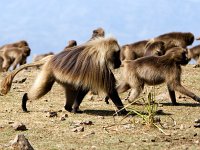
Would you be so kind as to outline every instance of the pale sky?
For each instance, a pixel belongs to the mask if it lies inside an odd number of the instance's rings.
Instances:
[[[200,36],[200,29],[199,25],[200,17],[199,13],[200,7],[200,0],[1,0],[0,7],[1,12],[0,15],[0,46],[4,44],[22,40],[27,40],[32,50],[31,56],[29,57],[29,61],[31,60],[33,55],[36,54],[46,53],[50,51],[57,53],[64,48],[69,40],[76,40],[78,44],[80,44],[86,41],[90,38],[93,29],[100,27],[104,28],[106,32],[106,35],[111,35],[117,38],[119,43],[122,45],[154,37],[167,32],[177,31],[184,32],[191,32],[196,36]],[[200,44],[200,42],[195,41],[193,45]]]

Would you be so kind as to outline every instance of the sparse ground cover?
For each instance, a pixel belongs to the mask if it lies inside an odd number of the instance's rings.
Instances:
[[[155,88],[156,100],[159,104],[157,109],[159,110],[156,116],[160,118],[161,122],[157,124],[164,132],[164,133],[154,127],[150,127],[145,124],[142,118],[136,115],[131,117],[118,116],[112,117],[116,109],[111,101],[108,106],[101,97],[94,96],[92,100],[88,94],[81,105],[81,110],[85,110],[83,114],[73,114],[66,112],[63,108],[65,100],[63,91],[61,86],[56,83],[50,93],[38,100],[27,102],[27,108],[31,111],[28,113],[23,113],[21,109],[21,98],[23,93],[29,89],[38,71],[34,69],[30,70],[25,70],[15,77],[27,77],[27,80],[23,83],[14,83],[10,92],[5,96],[0,96],[0,149],[9,149],[6,145],[9,141],[14,139],[17,134],[24,134],[34,148],[38,150],[59,150],[100,149],[113,149],[117,150],[124,149],[181,149],[200,149],[200,128],[195,128],[195,119],[200,119],[200,105],[191,99],[182,95],[177,92],[177,101],[181,104],[178,106],[172,106],[167,93],[166,85],[156,86]],[[182,84],[196,94],[200,96],[200,68],[193,68],[192,64],[183,68]],[[15,131],[12,126],[12,122],[22,122],[29,129],[25,131]],[[144,104],[142,100],[131,106],[131,107],[141,113],[145,113]],[[53,111],[57,112],[57,117],[49,117],[47,113]],[[116,70],[115,74],[118,79],[120,78],[120,70]],[[75,127],[83,127],[84,131],[76,131]],[[63,121],[60,119],[63,114],[69,114]],[[119,95],[122,99],[126,97],[128,93],[126,93]],[[128,101],[123,101],[124,105],[128,105]],[[91,121],[91,124],[84,124],[84,122]],[[143,91],[149,91],[148,87]],[[3,74],[1,74],[0,81],[2,78]],[[148,94],[144,93],[144,97]]]

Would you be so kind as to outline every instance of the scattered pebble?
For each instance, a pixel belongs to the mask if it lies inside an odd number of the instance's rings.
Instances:
[[[200,128],[200,123],[198,123],[193,126],[196,128]]]
[[[47,113],[46,117],[50,117],[49,118],[53,117],[57,117],[57,112],[47,112]]]
[[[23,131],[27,130],[26,126],[22,123],[20,122],[16,122],[11,126],[15,129],[13,130],[19,131]]]
[[[12,82],[15,83],[21,83],[25,82],[27,78],[21,77],[20,77],[16,79]]]
[[[195,122],[196,123],[200,123],[200,119],[195,119],[194,123]]]
[[[60,118],[61,121],[67,120],[65,119],[68,118],[68,114],[63,114]]]
[[[84,132],[84,127],[82,126],[78,126],[80,127],[73,128],[72,131],[75,132]]]

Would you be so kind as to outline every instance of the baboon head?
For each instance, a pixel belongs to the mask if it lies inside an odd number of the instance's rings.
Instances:
[[[77,42],[75,40],[71,40],[69,41],[68,42],[68,47],[70,47],[77,46]]]
[[[93,29],[92,39],[98,37],[104,37],[105,35],[104,29],[100,27],[101,28],[98,28],[94,30]]]
[[[27,57],[28,56],[30,56],[31,49],[27,46],[25,46],[24,48],[23,46],[24,54],[23,55]]]
[[[165,43],[162,41],[156,41],[152,43],[147,43],[146,48],[145,56],[155,55],[160,56],[164,54],[165,52]]]
[[[169,60],[173,60],[174,61],[179,65],[187,65],[190,60],[188,57],[188,50],[180,47],[176,47],[172,48],[166,52],[166,55],[168,55]]]
[[[28,45],[27,41],[23,40],[18,42],[18,47],[21,48],[27,46],[28,46]]]
[[[191,45],[194,41],[194,35],[191,33],[189,32],[184,34],[186,35],[185,39],[186,38],[187,45]]]

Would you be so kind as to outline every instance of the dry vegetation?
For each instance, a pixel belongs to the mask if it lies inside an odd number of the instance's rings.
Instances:
[[[30,142],[34,149],[43,150],[61,150],[96,149],[162,149],[200,149],[200,128],[195,128],[194,124],[195,119],[200,119],[199,109],[200,105],[191,99],[177,93],[177,100],[180,104],[180,106],[172,106],[168,96],[167,90],[165,85],[160,86],[156,86],[155,90],[156,96],[156,100],[159,104],[158,108],[159,112],[156,116],[160,118],[161,122],[157,124],[166,133],[163,133],[156,128],[147,126],[142,119],[142,118],[136,115],[132,117],[117,116],[113,118],[112,114],[114,113],[115,108],[111,101],[108,106],[101,97],[95,96],[93,100],[91,100],[88,95],[81,105],[81,109],[84,110],[84,114],[73,114],[66,112],[63,108],[65,100],[64,99],[64,93],[59,85],[55,84],[51,92],[39,100],[28,102],[27,107],[30,111],[30,113],[23,113],[21,109],[21,98],[23,93],[29,89],[37,72],[34,68],[31,71],[27,70],[18,74],[16,78],[22,77],[27,77],[27,80],[23,83],[14,83],[12,89],[8,95],[4,96],[0,96],[0,149],[10,149],[5,146],[11,140],[15,138],[16,134],[23,133]],[[200,83],[200,68],[194,69],[191,64],[183,68],[183,72],[182,81],[185,86],[198,95],[200,95]],[[10,123],[17,121],[24,123],[29,130],[24,131],[15,131]],[[93,125],[78,125],[84,127],[84,132],[74,132],[73,130],[76,123],[84,121],[92,121]],[[131,106],[141,113],[145,113],[143,102],[143,100]],[[48,118],[46,113],[51,111],[59,112],[57,117]],[[60,120],[61,115],[68,113],[68,117],[63,121]],[[116,70],[116,75],[119,80],[120,77],[120,70]],[[128,93],[123,93],[120,98],[124,98]],[[128,102],[123,101],[124,104],[128,104]],[[0,80],[1,80],[3,75],[2,73]]]

